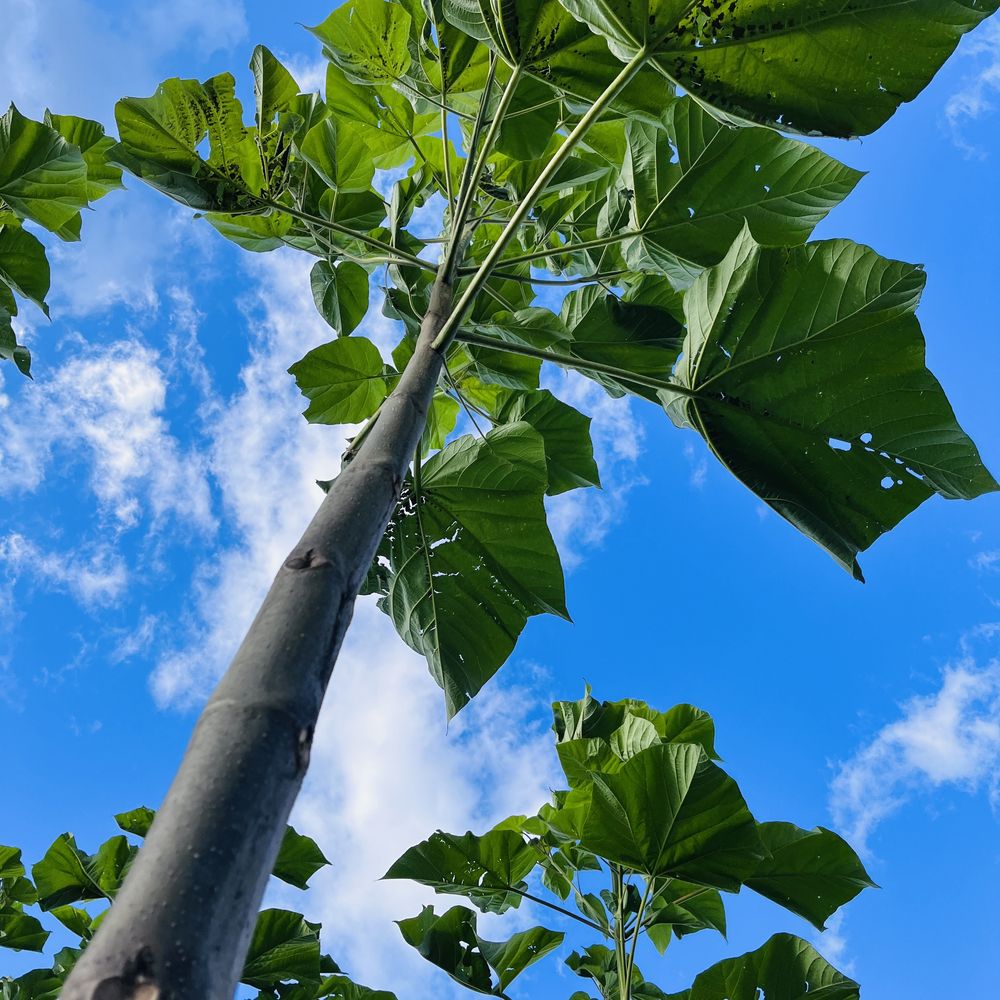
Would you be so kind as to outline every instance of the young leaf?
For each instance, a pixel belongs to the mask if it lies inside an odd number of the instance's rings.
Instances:
[[[420,844],[409,849],[394,863],[383,878],[390,879],[409,879],[434,888],[436,892],[466,896],[483,912],[501,913],[520,904],[521,896],[515,889],[527,889],[524,880],[541,860],[539,852],[525,842],[519,834],[508,829],[500,830],[495,829],[481,836],[469,832],[460,836],[439,831]]]
[[[254,80],[254,90],[256,110],[256,124],[259,131],[263,133],[269,131],[275,118],[279,113],[287,111],[299,93],[298,85],[290,73],[273,54],[269,49],[262,45],[257,45],[254,50],[251,58],[250,65]]]
[[[275,989],[281,982],[290,980],[318,984],[321,978],[320,963],[319,925],[305,921],[301,914],[279,909],[265,909],[259,914],[241,976],[241,982],[260,989]]]
[[[678,383],[698,392],[697,398],[683,398],[665,389],[659,394],[675,422],[696,428],[722,463],[765,502],[824,548],[859,580],[863,578],[855,556],[935,492],[949,498],[972,498],[999,488],[962,430],[939,384],[924,364],[924,343],[914,312],[925,278],[920,268],[880,257],[869,249],[840,239],[791,249],[763,249],[745,229],[722,263],[700,276],[684,300],[689,329],[676,375]]]
[[[147,807],[139,807],[130,811],[116,814],[114,818],[119,828],[127,833],[131,833],[142,838],[146,837],[155,817],[155,811]]]
[[[355,423],[365,420],[374,413],[388,392],[388,376],[379,351],[369,340],[361,337],[344,337],[314,349],[289,368],[301,391],[311,402],[304,415],[309,422],[326,424]]]
[[[348,336],[359,324],[367,312],[369,301],[369,281],[367,272],[358,264],[351,261],[343,261],[335,267],[327,260],[320,260],[313,266],[310,276],[311,289],[319,313],[331,328],[340,336]]]
[[[866,135],[884,123],[902,102],[912,100],[927,84],[964,34],[997,9],[996,0],[963,0],[943,6],[936,0],[919,0],[903,5],[887,0],[848,4],[831,0],[793,0],[768,9],[752,4],[685,5],[661,0],[623,5],[616,0],[561,0],[564,6],[605,38],[622,61],[631,60],[642,47],[654,58],[661,70],[694,97],[737,117],[800,132],[839,136]]]
[[[287,883],[304,890],[308,888],[308,880],[318,871],[330,863],[312,838],[298,833],[293,827],[288,825],[272,872],[274,876]]]
[[[408,481],[382,546],[390,565],[389,591],[380,603],[408,645],[427,657],[431,673],[444,690],[448,715],[453,716],[486,682],[505,661],[530,615],[551,613],[566,617],[562,569],[546,523],[542,498],[548,481],[542,438],[524,422],[497,427],[481,439],[462,437],[431,458],[423,468],[419,491]]]
[[[673,876],[707,886],[735,891],[755,870],[763,852],[754,821],[735,782],[707,758],[701,748],[692,744],[656,744],[636,755],[615,774],[592,775],[591,804],[581,835],[581,846],[610,861],[650,877]]]
[[[744,882],[748,887],[808,920],[822,932],[825,922],[835,911],[858,895],[865,888],[875,886],[854,850],[838,835],[822,827],[805,831],[789,823],[770,822],[759,824],[758,831],[768,855],[761,860],[756,871]]]
[[[669,996],[665,1000],[718,1000],[721,996],[731,1000],[756,1000],[763,994],[767,1000],[803,1000],[814,997],[824,1000],[860,1000],[860,988],[857,983],[840,973],[806,942],[787,934],[777,934],[758,950],[720,962],[698,975],[689,989]]]

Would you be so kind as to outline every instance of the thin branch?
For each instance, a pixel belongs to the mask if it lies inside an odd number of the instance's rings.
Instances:
[[[647,386],[651,388],[669,390],[679,395],[694,398],[704,398],[705,394],[698,390],[687,387],[668,379],[636,373],[610,365],[579,358],[572,355],[536,348],[466,331],[460,331],[455,339],[462,343],[472,344],[510,353],[536,358],[585,372],[593,372],[610,375],[624,382]]]
[[[586,925],[606,936],[606,932],[599,924],[571,911],[525,891],[517,888],[508,886],[508,889],[531,901],[547,907],[551,909]]]

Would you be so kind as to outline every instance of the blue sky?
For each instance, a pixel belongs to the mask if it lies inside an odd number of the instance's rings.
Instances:
[[[618,402],[554,375],[553,389],[592,414],[606,490],[572,494],[551,512],[568,570],[568,597],[576,625],[536,618],[498,680],[446,731],[438,689],[372,606],[362,604],[336,673],[295,824],[316,837],[334,863],[309,896],[278,893],[274,899],[324,921],[327,947],[360,980],[413,999],[449,994],[443,978],[406,951],[390,921],[416,912],[422,891],[374,881],[401,851],[436,829],[483,829],[508,813],[532,810],[558,778],[547,730],[549,701],[578,696],[587,680],[600,698],[641,697],[662,708],[687,700],[715,714],[721,752],[759,818],[832,825],[862,844],[880,891],[865,893],[817,946],[863,983],[865,1000],[992,994],[1000,869],[996,806],[1000,739],[1000,497],[962,504],[933,499],[861,559],[869,583],[862,587],[757,501],[653,407]],[[5,369],[0,399],[0,706],[8,750],[0,842],[21,845],[32,860],[66,828],[88,849],[113,832],[112,813],[162,798],[204,695],[227,662],[274,570],[320,499],[313,481],[331,476],[343,443],[341,430],[307,426],[287,366],[327,337],[309,299],[306,263],[291,256],[249,256],[134,182],[86,219],[83,242],[54,253],[53,324],[26,315],[37,377],[31,385]],[[817,235],[851,237],[888,255],[925,263],[930,279],[921,310],[930,363],[993,472],[1000,470],[996,385],[1000,350],[995,304],[998,215],[993,191],[1000,166],[1000,28],[988,26],[967,41],[926,92],[873,138],[823,146],[869,174]],[[318,49],[298,24],[319,22],[329,4],[299,0],[292,15],[262,0],[177,0],[133,6],[107,0],[0,0],[6,45],[0,68],[0,98],[37,117],[46,106],[111,122],[116,97],[149,94],[162,77],[234,71],[246,94],[251,46],[261,41],[284,57],[304,86],[318,84]],[[702,966],[757,945],[777,929],[811,936],[810,928],[766,902],[737,898],[731,907],[729,943],[701,934],[640,965],[664,989],[681,989]],[[550,961],[513,989],[524,1000],[570,994],[577,986]],[[387,347],[395,332],[374,308],[362,331]],[[3,971],[27,968],[32,959],[5,953]],[[526,910],[516,920],[547,920]]]

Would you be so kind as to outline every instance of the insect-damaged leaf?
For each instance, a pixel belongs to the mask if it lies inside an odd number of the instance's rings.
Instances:
[[[689,327],[675,375],[680,384],[699,393],[692,399],[664,390],[659,394],[675,422],[696,428],[719,459],[762,500],[823,547],[858,579],[863,579],[856,556],[935,492],[949,498],[972,498],[998,488],[970,439],[961,430],[942,388],[925,366],[923,338],[914,312],[925,280],[920,267],[883,258],[868,248],[841,239],[787,249],[763,249],[745,230],[721,263],[698,278],[684,300]]]
[[[453,716],[487,682],[508,657],[529,616],[548,612],[567,618],[562,569],[546,523],[543,499],[548,479],[542,437],[525,422],[499,426],[482,438],[462,437],[431,458],[423,468],[418,491],[413,480],[408,481],[379,552],[388,564],[388,589],[380,603],[406,642],[426,657],[432,674],[444,690],[448,715]]]
[[[800,132],[842,136],[869,134],[886,121],[901,103],[912,99],[925,87],[965,34],[998,8],[997,0],[913,0],[902,5],[895,0],[791,0],[766,6],[759,3],[716,0],[693,4],[662,0],[560,0],[565,7],[607,39],[613,51],[625,62],[644,49],[663,71],[693,97],[737,117]]]

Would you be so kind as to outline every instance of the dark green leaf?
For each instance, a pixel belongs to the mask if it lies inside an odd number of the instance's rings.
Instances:
[[[257,45],[251,57],[250,68],[253,74],[256,111],[256,126],[262,133],[267,132],[279,113],[287,111],[299,92],[298,85],[290,73],[273,54],[269,49],[262,45]]]
[[[288,825],[272,872],[277,878],[300,889],[308,889],[308,881],[317,871],[330,864],[314,840],[307,836],[299,834],[295,829]]]
[[[390,589],[380,606],[389,614],[405,642],[426,657],[432,674],[444,690],[448,715],[453,716],[505,662],[529,616],[547,612],[567,617],[562,570],[546,525],[543,501],[547,478],[542,438],[525,423],[500,426],[481,439],[468,436],[458,439],[429,460],[423,470],[419,493],[408,482],[382,545],[391,569]]]
[[[155,817],[155,811],[145,806],[126,812],[116,814],[114,818],[120,829],[143,838],[146,837]]]
[[[51,910],[51,914],[72,932],[82,939],[89,939],[92,934],[92,926],[93,920],[90,914],[83,909],[71,906],[60,906]]]
[[[320,260],[312,268],[310,279],[313,296],[321,316],[339,336],[347,336],[357,327],[367,312],[369,299],[369,282],[367,272],[359,265],[350,261],[344,261],[334,268],[327,260]]]
[[[526,843],[518,833],[505,829],[491,831],[481,836],[469,832],[461,836],[438,832],[422,843],[411,848],[396,861],[385,875],[386,879],[409,879],[434,888],[436,892],[466,896],[482,911],[500,913],[519,905],[521,897],[515,890],[528,888],[524,880],[540,860],[539,852]]]
[[[304,920],[301,914],[279,909],[265,909],[259,914],[242,973],[241,982],[260,989],[272,989],[283,981],[320,983],[320,961],[319,926]]]
[[[615,774],[593,774],[590,806],[580,844],[600,856],[648,876],[674,876],[703,885],[735,891],[756,868],[763,852],[755,823],[735,782],[705,756],[703,749],[693,744],[658,744],[638,753]]]
[[[788,823],[770,822],[759,824],[758,831],[768,855],[761,860],[753,876],[745,880],[747,886],[806,919],[822,931],[826,920],[838,909],[859,894],[863,889],[875,886],[856,853],[843,839],[828,829],[804,830]]]
[[[50,932],[46,931],[36,918],[17,910],[0,910],[0,947],[15,950],[42,952]]]
[[[101,898],[113,899],[137,850],[122,836],[116,836],[103,843],[95,855],[87,855],[77,847],[74,837],[68,833],[56,838],[41,861],[33,866],[32,874],[39,896],[39,906],[44,910],[77,902]]]
[[[805,941],[786,934],[777,934],[758,950],[718,963],[696,977],[691,988],[680,993],[670,995],[666,1000],[718,1000],[722,996],[728,1000],[757,1000],[762,994],[768,1000],[859,1000],[860,990],[858,984],[841,974]]]
[[[862,579],[856,556],[936,491],[947,498],[971,498],[998,488],[969,438],[963,433],[937,380],[925,367],[923,339],[914,313],[925,279],[921,268],[880,257],[869,249],[840,239],[791,249],[763,249],[745,229],[723,262],[700,277],[684,300],[689,327],[676,377],[680,384],[698,392],[698,398],[682,398],[664,389],[660,395],[676,423],[696,428],[719,459],[766,503],[829,551],[838,562]]]

